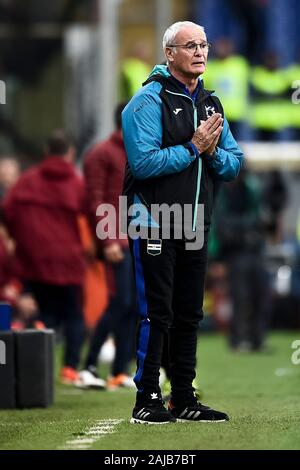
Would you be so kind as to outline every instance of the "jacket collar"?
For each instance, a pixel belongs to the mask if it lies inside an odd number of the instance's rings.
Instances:
[[[143,83],[143,86],[154,81],[160,83],[166,89],[174,93],[184,94],[193,100],[196,106],[200,104],[200,102],[204,101],[206,98],[214,93],[214,91],[209,91],[204,88],[202,79],[199,80],[197,87],[192,96],[191,96],[186,87],[186,86],[170,74],[170,73],[162,75],[161,73],[155,73],[150,75],[146,82]],[[183,87],[184,87],[187,91],[186,93]]]

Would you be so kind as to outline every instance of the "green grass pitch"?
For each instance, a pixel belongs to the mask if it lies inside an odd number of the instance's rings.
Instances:
[[[132,425],[129,420],[134,400],[135,393],[124,389],[113,392],[93,391],[83,391],[57,383],[55,405],[47,409],[0,411],[0,449],[57,449],[66,448],[68,442],[84,440],[86,448],[112,450],[132,450],[143,449],[148,450],[253,449],[300,449],[300,443],[300,365],[293,365],[291,361],[292,350],[291,345],[295,339],[300,339],[300,333],[296,331],[288,333],[274,333],[269,336],[270,353],[236,354],[228,350],[224,336],[218,335],[200,335],[198,349],[197,376],[204,394],[203,402],[228,413],[232,419],[227,423],[206,423],[170,424],[162,426]],[[100,434],[91,442],[86,432],[106,419],[117,419],[124,420],[114,426],[113,432]]]

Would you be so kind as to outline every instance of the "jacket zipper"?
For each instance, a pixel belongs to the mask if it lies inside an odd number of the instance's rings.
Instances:
[[[197,182],[195,200],[195,205],[194,209],[193,220],[192,231],[196,231],[197,216],[198,204],[200,189],[201,185],[202,167],[202,160],[199,156],[198,160],[197,177]],[[188,99],[192,102],[193,107],[194,119],[194,130],[196,130],[198,126],[197,125],[198,122],[197,109],[192,98],[184,94],[172,92],[166,89],[166,93],[167,92],[174,95],[181,96]]]

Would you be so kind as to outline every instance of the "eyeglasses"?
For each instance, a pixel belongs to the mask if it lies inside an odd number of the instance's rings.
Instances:
[[[184,45],[178,44],[171,45],[167,45],[167,47],[180,47],[185,49],[190,53],[196,53],[198,49],[198,46],[204,52],[208,52],[211,46],[211,44],[207,42],[199,43],[192,42]]]

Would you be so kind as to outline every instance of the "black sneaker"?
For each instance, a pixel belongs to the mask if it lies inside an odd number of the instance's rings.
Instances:
[[[176,407],[172,403],[170,400],[168,409],[176,420],[179,422],[195,421],[200,422],[224,422],[229,420],[228,415],[222,412],[215,410],[196,401],[192,404]]]
[[[176,418],[164,407],[164,402],[161,397],[160,393],[151,393],[149,399],[142,400],[138,400],[133,410],[132,417],[129,423],[156,424],[166,424],[176,422]]]

